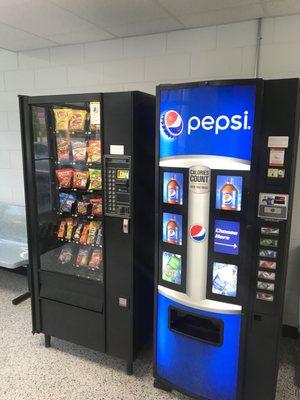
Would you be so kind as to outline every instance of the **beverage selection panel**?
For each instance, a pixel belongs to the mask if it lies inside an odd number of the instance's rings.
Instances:
[[[131,213],[131,183],[130,156],[109,156],[107,155],[104,157],[105,161],[105,197],[106,201],[105,210],[105,215],[125,218],[129,218]]]
[[[172,168],[161,168],[160,175],[160,222],[159,230],[160,234],[159,267],[159,284],[181,292],[185,292],[186,282],[186,236],[188,193],[188,182],[187,177],[188,173],[188,169]]]
[[[246,207],[245,202],[246,192],[245,188],[248,178],[248,173],[237,171],[223,171],[213,170],[211,184],[209,244],[208,255],[207,294],[208,298],[219,301],[223,301],[233,303],[243,303],[243,296],[241,287],[245,276],[245,251],[244,247]]]

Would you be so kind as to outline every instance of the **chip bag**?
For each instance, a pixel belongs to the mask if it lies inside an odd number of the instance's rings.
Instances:
[[[101,145],[100,140],[89,140],[87,150],[88,157],[87,161],[92,163],[101,162]]]
[[[90,181],[89,186],[89,190],[101,190],[102,186],[101,174],[101,170],[99,169],[89,169]]]
[[[87,171],[75,170],[74,173],[73,184],[73,188],[82,189],[86,189],[88,181],[89,176],[89,172]]]
[[[90,202],[92,206],[92,210],[91,213],[93,216],[101,216],[103,212],[102,207],[102,197],[97,197],[93,198],[92,199],[91,197]]]
[[[89,268],[94,269],[99,269],[100,265],[102,261],[102,253],[100,249],[94,249],[90,258],[90,260],[88,266]]]
[[[100,129],[100,102],[94,101],[96,102],[90,102],[90,129],[91,131],[95,131]]]
[[[60,109],[56,108],[58,109],[53,109],[54,114],[55,118],[55,130],[58,131],[67,131],[69,126],[69,121],[71,114],[72,109],[64,108]]]
[[[72,207],[73,205],[76,201],[76,196],[73,194],[60,193],[59,195],[60,199],[60,211],[69,213],[72,212]]]
[[[81,140],[72,140],[72,149],[73,161],[85,162],[86,160],[86,142]]]
[[[59,187],[62,188],[71,188],[72,184],[73,173],[73,169],[69,168],[63,168],[55,170],[56,176],[59,183]]]
[[[89,249],[85,248],[80,248],[77,256],[76,263],[78,265],[83,266],[87,266],[88,264],[89,253]]]
[[[59,162],[66,162],[70,160],[70,142],[68,139],[60,137],[57,137],[57,158]]]
[[[58,258],[61,264],[65,264],[70,262],[72,258],[72,249],[70,245],[67,245],[63,247],[59,255],[59,258]]]
[[[69,130],[72,131],[84,131],[86,117],[87,115],[87,111],[85,110],[78,110],[72,109],[71,112],[71,117],[69,123]]]

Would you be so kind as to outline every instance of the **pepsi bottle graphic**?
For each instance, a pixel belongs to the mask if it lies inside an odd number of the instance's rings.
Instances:
[[[220,198],[221,196],[221,209],[226,210],[237,210],[238,208],[238,191],[234,185],[233,182],[232,178],[228,179],[221,189]]]
[[[175,177],[172,177],[169,181],[167,185],[167,202],[170,204],[179,204],[180,202],[180,187]]]
[[[176,223],[175,219],[170,219],[167,224],[166,227],[166,239],[167,243],[174,244],[179,244],[179,228],[177,223]]]

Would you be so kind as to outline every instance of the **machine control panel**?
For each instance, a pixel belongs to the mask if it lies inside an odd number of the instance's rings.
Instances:
[[[130,158],[129,156],[119,156],[107,155],[104,156],[105,164],[105,215],[123,218],[130,218],[131,198],[131,181]]]

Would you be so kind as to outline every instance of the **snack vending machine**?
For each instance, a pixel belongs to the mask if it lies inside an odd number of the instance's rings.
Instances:
[[[286,275],[299,125],[299,79],[265,81],[256,79],[231,81],[205,82],[159,86],[157,92],[157,135],[156,270],[154,348],[154,386],[168,391],[175,389],[199,399],[214,400],[274,400],[278,367],[278,348],[280,339]]]
[[[53,336],[125,359],[128,373],[132,373],[133,362],[139,349],[151,339],[151,325],[153,310],[154,197],[155,97],[141,92],[122,92],[124,93],[83,94],[34,97],[20,96],[20,104],[29,250],[32,290],[32,307],[33,333],[44,333],[46,346],[50,346],[50,339]]]

